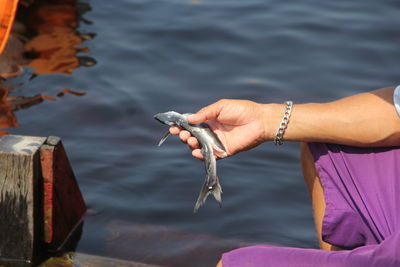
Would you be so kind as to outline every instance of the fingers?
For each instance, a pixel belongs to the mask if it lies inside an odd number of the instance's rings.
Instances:
[[[179,135],[180,138],[182,142],[187,143],[190,148],[190,149],[195,150],[193,149],[198,149],[200,147],[199,144],[198,140],[194,137],[192,137],[190,133],[187,131],[181,131]]]
[[[192,150],[192,156],[198,159],[203,160],[204,160],[204,158],[203,154],[202,154],[200,149],[199,148],[197,149]]]
[[[186,131],[187,130],[182,130],[179,134],[179,138],[180,138],[182,142],[187,143],[187,141],[191,136],[190,132]]]
[[[200,146],[198,140],[194,137],[189,137],[187,141],[187,143],[191,149],[195,149],[200,148]]]
[[[182,129],[180,127],[176,126],[172,126],[169,128],[169,132],[174,135],[178,135]]]
[[[193,150],[194,149],[198,149],[200,146],[198,140],[194,137],[191,136],[190,132],[183,130],[179,127],[175,126],[171,126],[169,130],[171,134],[175,135],[179,135],[180,140],[185,143],[187,143],[189,147]]]
[[[171,134],[176,135],[178,135],[182,142],[187,143],[189,147],[192,151],[192,156],[198,159],[203,160],[204,160],[204,157],[201,151],[199,142],[198,141],[195,137],[191,136],[190,132],[183,130],[179,127],[175,126],[171,126],[169,130]]]

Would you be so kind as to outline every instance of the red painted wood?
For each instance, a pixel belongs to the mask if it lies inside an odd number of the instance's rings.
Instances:
[[[49,137],[47,143],[40,148],[43,182],[43,188],[44,194],[43,198],[44,234],[44,242],[48,244],[52,249],[57,249],[62,246],[69,236],[81,222],[83,216],[86,211],[86,206],[80,191],[73,172],[63,146],[59,138]]]
[[[51,146],[44,146],[41,150],[41,161],[43,181],[44,191],[44,199],[43,203],[44,207],[43,213],[44,221],[44,242],[48,243],[52,243],[53,239],[53,218],[54,214],[53,205],[53,181],[54,177],[53,158],[53,154],[54,148]]]

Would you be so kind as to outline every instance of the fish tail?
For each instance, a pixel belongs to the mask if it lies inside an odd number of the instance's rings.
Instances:
[[[210,186],[207,183],[207,181],[204,183],[201,189],[197,200],[193,211],[195,214],[202,205],[203,205],[207,198],[209,194],[212,194],[218,203],[221,208],[222,203],[221,192],[222,194],[222,189],[219,183],[218,179],[217,178],[217,182],[210,190]]]
[[[222,197],[221,199],[222,190],[221,186],[218,181],[217,184],[216,183],[214,190],[213,188],[212,193],[215,199],[218,203],[221,208],[222,206]]]

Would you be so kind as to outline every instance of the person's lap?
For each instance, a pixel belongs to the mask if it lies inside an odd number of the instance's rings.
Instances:
[[[356,148],[330,144],[317,144],[301,144],[301,154],[303,174],[310,193],[314,214],[314,219],[321,250],[341,250],[341,248],[350,249],[370,244],[378,244],[386,237],[397,231],[395,224],[390,224],[398,219],[395,207],[398,199],[397,194],[397,177],[400,170],[396,163],[400,158],[400,148]],[[344,246],[335,246],[323,239],[323,235],[327,240],[332,240]],[[385,203],[384,209],[375,202]],[[326,197],[328,197],[329,211],[327,211]],[[389,226],[383,224],[382,221],[389,222]],[[221,260],[217,266],[222,267]]]
[[[323,241],[321,237],[322,222],[326,207],[324,198],[323,189],[314,165],[314,160],[310,150],[307,143],[300,143],[301,158],[301,162],[303,174],[307,187],[309,191],[314,215],[314,221],[319,242],[321,249],[326,250],[340,250],[340,248]],[[216,267],[223,267],[221,259],[217,264]]]

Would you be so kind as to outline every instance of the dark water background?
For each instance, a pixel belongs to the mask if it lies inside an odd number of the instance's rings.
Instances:
[[[329,101],[349,95],[395,84],[400,81],[400,5],[398,1],[347,0],[341,1],[207,0],[128,0],[110,1],[106,0],[82,1],[93,8],[83,16],[94,24],[81,23],[78,30],[98,34],[93,40],[85,42],[98,64],[90,68],[79,68],[71,74],[43,74],[29,81],[29,72],[11,81],[17,86],[11,94],[19,95],[40,93],[54,95],[65,87],[87,92],[85,96],[78,97],[70,95],[16,112],[19,128],[7,129],[10,133],[43,136],[56,135],[61,136],[87,204],[97,215],[87,217],[78,251],[100,255],[121,257],[134,260],[129,253],[117,254],[118,248],[135,251],[140,246],[143,251],[152,251],[154,244],[141,243],[145,238],[126,238],[127,242],[113,242],[115,236],[134,235],[127,230],[136,226],[151,225],[183,233],[204,234],[226,239],[236,239],[246,242],[311,248],[317,246],[308,194],[300,171],[298,143],[288,143],[278,148],[269,143],[218,163],[219,173],[224,191],[221,210],[210,198],[197,215],[191,212],[204,177],[204,170],[201,162],[191,157],[188,149],[175,138],[170,138],[160,149],[156,145],[166,128],[151,117],[156,113],[169,110],[192,112],[221,98],[243,98],[263,102],[281,102],[292,99],[296,103]],[[118,226],[121,221],[133,225],[120,230]],[[178,249],[173,256],[180,257]]]

